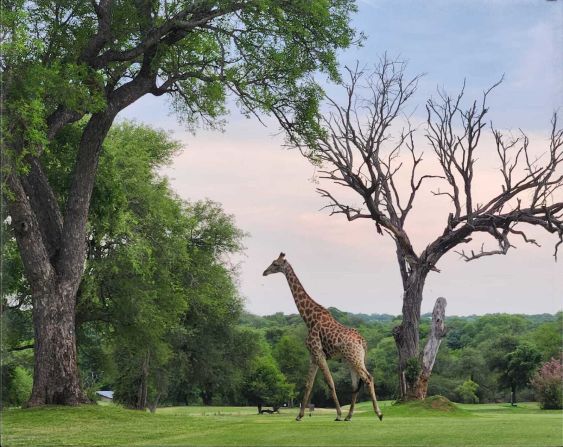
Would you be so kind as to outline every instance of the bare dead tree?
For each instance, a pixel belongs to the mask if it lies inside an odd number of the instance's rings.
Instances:
[[[405,105],[415,92],[420,76],[406,80],[403,63],[384,57],[374,71],[367,72],[358,68],[347,70],[348,81],[342,83],[346,94],[343,103],[327,97],[329,112],[319,119],[319,131],[313,138],[291,135],[292,141],[304,155],[320,167],[319,177],[353,190],[362,200],[362,206],[354,206],[340,199],[327,189],[319,188],[318,192],[330,202],[327,206],[331,214],[343,214],[348,220],[369,219],[374,221],[378,233],[387,234],[394,239],[403,289],[402,323],[393,330],[399,354],[399,373],[402,399],[420,399],[426,396],[428,382],[441,338],[445,333],[442,321],[436,321],[436,335],[422,354],[419,344],[419,328],[421,304],[426,276],[432,271],[439,272],[436,266],[443,255],[455,248],[471,241],[473,233],[489,234],[498,245],[496,250],[458,251],[466,261],[496,254],[506,254],[511,247],[513,237],[538,246],[536,241],[525,234],[525,225],[538,226],[557,236],[554,257],[563,240],[563,201],[554,194],[563,186],[563,130],[558,127],[557,113],[553,115],[549,147],[544,155],[534,156],[530,151],[528,138],[521,131],[518,137],[507,136],[490,125],[500,163],[503,189],[486,203],[474,203],[474,181],[475,155],[486,127],[487,98],[500,81],[484,92],[481,99],[463,108],[464,87],[455,98],[439,91],[439,98],[427,101],[426,137],[436,156],[442,171],[436,174],[421,173],[422,152],[415,150],[414,129],[404,113]],[[440,234],[419,253],[415,252],[405,225],[421,186],[427,181],[447,183],[446,189],[434,191],[435,196],[449,196],[453,207]],[[401,122],[406,123],[402,131],[393,138],[389,128]],[[442,318],[445,300],[440,304]],[[408,183],[406,191],[400,181]]]

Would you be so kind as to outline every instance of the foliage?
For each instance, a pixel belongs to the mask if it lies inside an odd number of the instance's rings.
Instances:
[[[307,376],[309,363],[309,354],[302,340],[293,334],[285,333],[274,346],[273,351],[273,356],[279,366],[280,370],[285,376],[288,383],[292,385],[297,394],[301,395],[304,390],[305,384],[304,378]]]
[[[541,356],[538,350],[532,345],[526,342],[522,342],[516,346],[514,350],[505,355],[503,360],[501,372],[499,380],[501,384],[510,388],[514,391],[519,388],[522,388],[528,384],[533,374],[540,362]]]
[[[506,356],[522,343],[536,342],[534,335],[542,332],[545,326],[549,327],[560,318],[559,314],[526,316],[518,315],[495,314],[493,315],[447,318],[446,325],[454,328],[456,344],[450,343],[449,331],[439,352],[429,386],[429,395],[442,395],[453,401],[463,401],[465,397],[458,392],[468,380],[479,385],[470,397],[480,402],[493,402],[506,398],[505,389],[511,387],[499,379],[506,364]],[[280,313],[262,317],[243,313],[240,324],[244,327],[252,327],[262,332],[272,349],[273,354],[289,382],[295,385],[296,401],[301,400],[307,367],[308,355],[304,347],[306,329],[299,315],[284,315]],[[331,309],[340,320],[348,323],[353,322],[368,342],[367,367],[374,377],[379,399],[398,399],[397,349],[391,332],[397,321],[392,318],[348,313]],[[344,404],[349,401],[351,387],[349,374],[345,365],[338,361],[329,360],[329,364],[340,400]],[[319,406],[332,406],[331,397],[319,373],[312,394],[312,402]],[[520,387],[521,396],[530,399],[534,398],[524,382]],[[430,315],[424,315],[421,327],[429,327]],[[358,399],[369,399],[363,386]],[[537,345],[540,352],[543,345]]]
[[[536,346],[540,349],[543,359],[548,359],[552,357],[557,357],[560,355],[563,344],[563,312],[559,311],[556,315],[556,318],[553,320],[540,325],[532,331],[529,337],[530,341],[536,344]]]
[[[395,398],[398,396],[398,392],[399,384],[397,370],[398,372],[398,361],[395,343],[392,336],[387,336],[378,343],[368,344],[375,347],[368,351],[366,362],[368,370],[372,371],[377,387],[377,396],[384,399]]]
[[[464,382],[456,388],[456,392],[460,397],[460,401],[464,403],[478,403],[479,399],[476,393],[478,392],[479,386],[477,383],[470,379]]]
[[[542,409],[563,409],[563,363],[561,359],[552,358],[550,361],[543,364],[539,371],[533,376],[531,383],[535,391]]]
[[[291,399],[293,395],[293,386],[287,383],[285,377],[271,355],[265,354],[254,359],[249,370],[244,382],[243,394],[250,404],[257,405],[259,409],[264,405],[279,406]]]
[[[294,114],[303,123],[312,119],[318,102],[319,91],[307,76],[319,69],[335,80],[337,75],[335,51],[348,46],[354,41],[354,32],[348,24],[351,15],[356,9],[354,2],[348,0],[299,2],[286,3],[282,9],[275,1],[263,0],[244,3],[225,1],[215,4],[202,4],[197,8],[184,1],[137,3],[92,4],[78,0],[50,2],[15,0],[2,5],[2,24],[6,34],[3,44],[2,68],[6,110],[12,124],[7,141],[21,140],[27,151],[48,141],[48,119],[58,108],[72,111],[82,116],[108,111],[117,91],[124,85],[137,88],[146,80],[141,94],[171,95],[173,107],[189,126],[199,123],[214,125],[226,111],[225,103],[228,93],[234,94],[241,109],[248,114],[261,110],[287,116]],[[161,80],[161,88],[156,87],[156,76]]]
[[[32,387],[32,376],[29,370],[20,366],[11,367],[2,366],[2,406],[20,406],[24,404],[30,396]]]
[[[407,382],[413,384],[418,378],[421,370],[420,361],[416,357],[412,357],[407,360],[405,370],[405,375]]]
[[[188,379],[194,379],[194,371],[208,381],[216,382],[218,364],[231,345],[225,342],[237,320],[241,307],[230,268],[224,263],[225,256],[242,248],[240,243],[243,233],[235,227],[232,217],[225,214],[219,205],[209,201],[187,204],[180,201],[170,190],[166,182],[155,174],[155,169],[168,161],[179,146],[162,132],[138,125],[124,123],[115,127],[109,134],[101,161],[92,203],[90,247],[88,266],[79,294],[79,318],[83,321],[105,319],[111,324],[112,330],[107,338],[115,364],[115,399],[128,405],[144,408],[144,402],[138,403],[140,387],[145,388],[147,400],[152,401],[165,395],[170,381],[168,377],[184,346],[191,346]]]
[[[114,389],[116,400],[128,406],[145,408],[145,397],[139,400],[140,389],[149,402],[166,396],[173,361],[178,359],[180,334],[184,334],[196,348],[187,353],[193,361],[188,368],[216,381],[220,371],[219,364],[236,342],[233,332],[241,310],[241,302],[236,290],[234,272],[228,263],[228,255],[242,249],[241,241],[243,234],[218,204],[208,201],[184,203],[171,191],[166,181],[156,174],[157,169],[168,162],[179,146],[163,132],[138,124],[124,122],[113,127],[105,143],[91,204],[86,266],[77,296],[77,324],[79,359],[84,386],[92,392],[99,387]],[[84,123],[78,123],[60,134],[42,157],[50,179],[63,206],[72,167],[72,155],[79,140]],[[2,316],[8,347],[18,346],[32,338],[31,312],[29,306],[6,310]],[[27,284],[18,279],[19,258],[14,250],[6,263],[8,271],[15,272],[5,280],[12,293],[27,296]],[[252,352],[245,352],[237,367],[242,368]],[[4,246],[8,249],[14,245],[12,237]],[[198,368],[198,364],[209,365],[208,369]],[[212,352],[216,352],[215,361],[211,361]],[[194,379],[193,371],[187,378]],[[209,373],[216,370],[215,378]]]

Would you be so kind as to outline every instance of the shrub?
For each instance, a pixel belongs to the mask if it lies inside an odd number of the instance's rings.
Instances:
[[[458,400],[458,395],[456,391],[457,388],[462,385],[462,381],[460,379],[448,377],[438,374],[432,374],[429,382],[427,395],[430,396],[439,395],[444,396],[450,400],[454,401]]]
[[[563,368],[562,359],[558,359],[552,358],[549,362],[545,363],[535,375],[531,382],[542,409],[563,409]]]
[[[97,390],[101,389],[98,384],[93,384],[93,386],[85,388],[86,395],[89,401],[93,403],[93,402],[97,402],[100,399],[97,393]]]
[[[21,406],[28,400],[31,394],[33,381],[31,373],[26,369],[20,366],[17,366],[8,372],[7,377],[4,377],[6,388],[5,393],[2,397],[3,404],[7,406]]]
[[[261,406],[270,405],[274,406],[283,404],[293,397],[293,385],[287,383],[285,376],[280,370],[274,359],[269,354],[255,358],[244,380],[243,388],[243,392],[249,403],[257,405],[260,411]]]
[[[479,399],[476,393],[480,386],[475,382],[469,379],[464,382],[456,388],[456,392],[459,396],[460,401],[464,403],[478,403]]]
[[[414,384],[420,375],[421,369],[420,360],[416,357],[412,357],[407,360],[405,370],[405,378],[409,384]]]

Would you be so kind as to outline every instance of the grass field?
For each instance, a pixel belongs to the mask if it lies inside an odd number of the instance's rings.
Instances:
[[[316,409],[312,417],[306,416],[302,422],[295,422],[296,409],[282,410],[280,415],[257,415],[255,408],[239,407],[176,407],[159,409],[156,414],[135,412],[111,405],[88,405],[76,408],[54,407],[30,409],[9,409],[2,412],[2,446],[89,446],[168,445],[237,446],[241,445],[262,446],[352,446],[356,445],[395,446],[563,446],[563,413],[559,411],[541,411],[536,404],[520,404],[513,409],[508,405],[491,404],[479,405],[456,405],[449,408],[437,409],[419,405],[394,405],[390,402],[382,402],[381,407],[385,415],[383,422],[377,420],[368,403],[359,404],[353,422],[334,422],[334,410]]]

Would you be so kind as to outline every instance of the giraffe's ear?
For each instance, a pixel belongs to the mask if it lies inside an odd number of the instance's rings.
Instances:
[[[279,256],[279,259],[281,259],[285,258],[285,253],[281,252]]]

